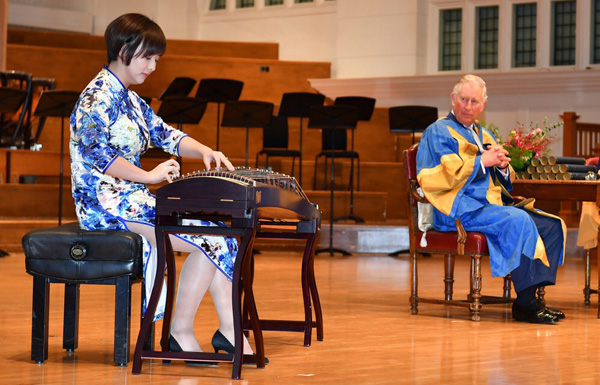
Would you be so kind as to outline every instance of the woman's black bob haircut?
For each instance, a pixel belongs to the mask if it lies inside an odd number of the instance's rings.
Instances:
[[[105,39],[107,50],[108,62],[116,61],[120,55],[124,65],[129,65],[133,57],[145,57],[155,55],[162,55],[166,49],[166,39],[163,32],[159,26],[145,15],[133,13],[129,13],[120,16],[111,22],[106,29],[105,34]],[[139,47],[139,51],[136,55],[136,53]]]

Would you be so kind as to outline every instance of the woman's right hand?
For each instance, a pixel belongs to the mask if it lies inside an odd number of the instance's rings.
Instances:
[[[158,165],[152,170],[148,172],[150,181],[147,183],[154,184],[159,183],[165,180],[171,183],[175,178],[179,177],[180,173],[180,166],[178,162],[174,159],[170,159],[164,162],[163,162]]]

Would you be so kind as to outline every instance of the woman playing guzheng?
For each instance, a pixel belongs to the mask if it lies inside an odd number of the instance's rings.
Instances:
[[[146,185],[171,180],[179,175],[179,164],[173,159],[167,160],[149,171],[141,169],[140,156],[148,150],[150,143],[176,156],[202,159],[208,170],[214,161],[215,168],[224,167],[233,171],[233,166],[221,152],[215,151],[165,123],[129,86],[143,83],[156,68],[157,62],[166,49],[166,39],[160,27],[146,16],[138,14],[124,14],[110,23],[105,32],[108,62],[82,92],[70,118],[70,146],[72,181],[72,192],[80,225],[86,229],[114,229],[134,231],[144,238],[144,274],[146,282],[146,299],[150,296],[156,268],[156,243],[154,231],[155,211],[155,199]],[[210,291],[219,318],[219,327],[212,340],[214,348],[232,353],[234,337],[231,278],[238,246],[236,238],[181,234],[170,236],[174,250],[189,253],[181,271],[169,343],[170,351],[202,351],[193,332],[193,322],[199,305],[207,290]],[[154,319],[162,318],[164,310],[164,299],[161,299]],[[244,352],[251,355],[252,349],[244,337]],[[221,224],[203,223],[216,226]]]

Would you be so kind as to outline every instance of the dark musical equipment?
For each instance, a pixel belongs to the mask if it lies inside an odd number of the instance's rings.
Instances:
[[[168,96],[163,98],[157,114],[167,123],[177,123],[179,130],[183,131],[183,124],[198,124],[202,118],[206,109],[207,101],[201,99],[184,96]]]
[[[142,358],[160,359],[166,362],[172,359],[217,362],[233,362],[232,379],[240,379],[242,361],[256,363],[259,368],[265,366],[262,330],[291,331],[304,332],[304,344],[309,347],[312,327],[317,327],[317,339],[322,340],[322,316],[313,267],[313,248],[320,225],[321,214],[315,205],[309,202],[300,186],[293,177],[264,170],[241,168],[234,171],[221,170],[199,171],[184,175],[173,182],[158,189],[156,193],[156,233],[158,256],[157,271],[167,270],[167,299],[161,344],[163,351],[145,350],[144,343],[149,332],[160,294],[163,276],[157,275],[144,319],[138,336],[133,363],[133,374],[140,374]],[[236,349],[233,354],[197,352],[169,352],[168,341],[175,289],[175,262],[168,234],[193,233],[238,237],[239,244],[234,267],[233,280],[234,345]],[[302,285],[305,321],[272,320],[259,320],[252,289],[253,273],[252,245],[256,237],[284,239],[305,239],[306,243],[302,265]],[[242,334],[244,329],[253,331],[256,357],[242,357]],[[227,222],[229,226],[202,226],[198,219]],[[311,320],[314,307],[316,321]]]
[[[355,129],[358,118],[358,108],[350,106],[322,106],[318,107],[311,107],[310,110],[308,128],[319,128],[323,130],[327,130],[330,134],[331,140],[330,159],[331,157],[330,194],[330,218],[329,248],[316,250],[315,253],[328,252],[332,256],[337,252],[345,256],[352,254],[343,249],[333,247],[334,200],[335,181],[334,177],[335,171],[334,163],[335,159],[335,145],[336,131],[348,129]]]
[[[427,127],[438,119],[438,112],[437,107],[425,106],[398,106],[389,108],[389,124],[391,133],[412,133],[412,143],[415,144],[415,132],[423,132]]]
[[[303,142],[303,119],[309,116],[310,107],[323,105],[326,97],[322,94],[307,92],[289,92],[283,94],[280,104],[278,115],[286,117],[296,117],[300,118],[299,133],[299,150],[300,154],[299,169],[299,180],[302,184],[302,164]]]
[[[246,131],[245,152],[245,167],[248,167],[249,141],[249,127],[265,127],[271,124],[272,116],[274,107],[273,103],[260,101],[245,100],[226,101],[221,126],[226,127],[245,127]]]
[[[195,79],[188,77],[175,77],[172,81],[157,99],[162,100],[167,97],[178,96],[188,96],[196,83]]]
[[[63,181],[64,135],[64,125],[65,117],[72,112],[79,97],[79,92],[75,91],[61,90],[44,90],[41,95],[37,106],[35,110],[34,115],[42,117],[61,117],[60,150],[59,183],[58,212],[58,225],[62,225],[62,207]]]
[[[229,101],[239,100],[244,83],[241,81],[230,79],[209,78],[205,79],[201,79],[197,89],[195,97],[203,99],[209,102],[217,102],[217,121],[216,144],[216,150],[219,150],[220,124],[220,105]]]
[[[358,108],[358,114],[357,121],[370,121],[373,113],[376,102],[376,99],[368,97],[354,96],[347,96],[343,97],[337,97],[334,102],[334,105],[345,106],[352,106]],[[354,149],[354,134],[355,130],[351,130],[351,149],[349,153],[351,158],[350,181],[350,210],[349,215],[333,219],[334,221],[345,220],[353,220],[358,223],[364,223],[363,219],[354,215],[353,207],[354,209],[354,158],[358,155]],[[357,190],[360,190],[360,179],[358,177]],[[360,175],[360,170],[358,170],[358,175]]]
[[[415,145],[415,132],[423,132],[427,127],[438,119],[438,111],[437,107],[427,106],[410,106],[398,106],[389,108],[389,124],[391,133],[412,133],[412,144]],[[409,250],[401,249],[388,254],[390,256],[397,256],[397,255],[409,252]]]

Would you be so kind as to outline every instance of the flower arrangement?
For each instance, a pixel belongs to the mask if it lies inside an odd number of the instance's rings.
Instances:
[[[525,171],[534,157],[539,158],[548,154],[550,145],[556,137],[551,132],[556,128],[562,126],[562,122],[548,124],[545,118],[541,124],[531,122],[529,130],[526,130],[523,124],[518,124],[517,128],[511,130],[505,142],[498,133],[498,127],[491,124],[486,128],[493,133],[499,143],[508,151],[508,155],[511,159],[510,163],[515,171]]]

